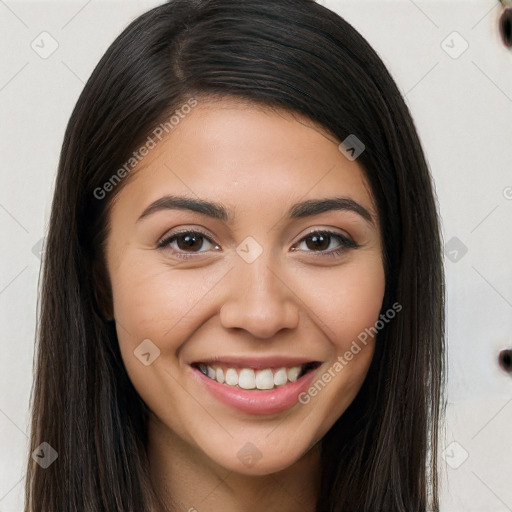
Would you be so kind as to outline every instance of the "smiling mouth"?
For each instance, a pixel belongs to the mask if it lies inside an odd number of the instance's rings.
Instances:
[[[193,363],[192,366],[200,371],[205,376],[221,384],[231,387],[246,390],[257,390],[262,391],[275,389],[297,381],[311,371],[319,367],[321,363],[316,361],[312,361],[304,364],[290,367],[268,368],[264,368],[257,370],[250,368],[236,367],[219,364]]]

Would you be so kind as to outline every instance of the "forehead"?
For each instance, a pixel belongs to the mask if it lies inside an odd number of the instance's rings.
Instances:
[[[155,145],[131,173],[116,202],[128,198],[132,207],[140,212],[144,205],[156,200],[165,193],[179,194],[214,199],[233,209],[242,203],[248,206],[251,201],[262,207],[267,199],[274,205],[323,196],[331,196],[342,193],[373,206],[373,199],[362,167],[355,161],[348,160],[338,149],[339,141],[326,130],[306,117],[287,111],[231,99],[203,100],[199,98],[196,106],[183,115],[166,137]]]

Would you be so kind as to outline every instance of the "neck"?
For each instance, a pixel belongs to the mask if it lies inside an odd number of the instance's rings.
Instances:
[[[250,512],[254,510],[270,512],[314,512],[320,486],[320,443],[311,448],[302,458],[286,469],[267,475],[247,475],[233,472],[217,464],[172,432],[151,414],[148,426],[148,452],[151,479],[157,493],[167,507],[161,512],[198,512],[205,510],[212,512]]]

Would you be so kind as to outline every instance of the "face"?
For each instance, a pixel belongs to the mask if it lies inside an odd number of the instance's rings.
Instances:
[[[152,412],[160,434],[184,451],[188,457],[244,474],[269,474],[293,465],[318,442],[352,402],[363,383],[375,348],[371,337],[356,350],[357,337],[378,320],[385,288],[381,241],[375,205],[360,165],[347,159],[338,148],[339,142],[311,122],[290,113],[225,100],[201,101],[147,155],[131,175],[112,205],[106,257],[113,295],[113,310],[122,357],[131,381]]]

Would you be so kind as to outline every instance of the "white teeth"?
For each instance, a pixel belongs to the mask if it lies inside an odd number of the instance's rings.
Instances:
[[[238,370],[231,368],[225,370],[217,365],[212,366],[201,363],[197,366],[201,372],[217,382],[231,386],[238,386],[243,389],[250,390],[256,389],[261,390],[270,390],[276,387],[285,385],[289,382],[296,382],[303,370],[303,366],[297,366],[289,368],[282,367],[276,370],[268,368],[257,371],[250,368],[245,368]]]
[[[274,375],[270,369],[265,369],[261,371],[256,375],[255,383],[257,388],[261,390],[268,390],[274,388]]]
[[[250,369],[242,369],[239,376],[238,381],[238,385],[243,389],[256,389],[256,382],[254,370]]]
[[[221,384],[225,382],[225,378],[224,373],[222,368],[217,368],[216,373],[215,380],[217,380]]]
[[[225,383],[231,386],[235,386],[238,385],[238,375],[235,369],[229,368],[226,372],[225,379]]]
[[[274,375],[274,385],[276,386],[280,386],[286,384],[288,380],[286,369],[287,368],[280,368]]]
[[[287,372],[287,376],[289,381],[294,382],[296,381],[300,373],[301,369],[301,367],[292,367],[294,368],[290,368]]]

